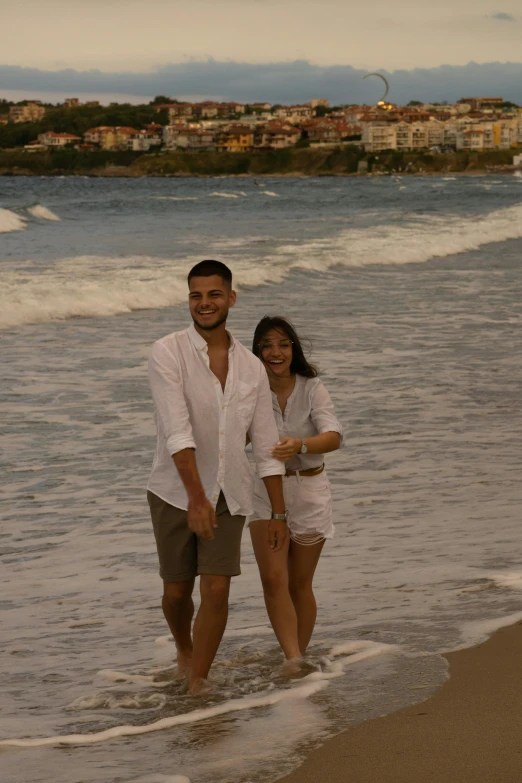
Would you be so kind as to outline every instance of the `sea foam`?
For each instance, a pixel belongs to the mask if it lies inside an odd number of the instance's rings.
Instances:
[[[32,216],[39,219],[53,221],[59,221],[62,219],[59,217],[48,208],[40,204],[37,204],[26,208],[26,212]]]
[[[330,681],[344,675],[346,666],[353,665],[369,658],[394,652],[398,649],[395,645],[390,645],[364,640],[346,643],[333,648],[331,652],[332,660],[327,660],[328,665],[326,671],[316,671],[299,680],[297,685],[281,690],[267,690],[261,694],[228,700],[220,704],[165,718],[143,725],[121,725],[90,734],[76,734],[36,738],[8,739],[0,741],[0,746],[33,747],[61,745],[74,745],[93,744],[128,736],[132,736],[170,729],[179,726],[198,722],[230,713],[273,706],[282,702],[297,704],[303,699],[307,699],[327,687]],[[74,709],[84,709],[85,702],[77,701],[70,706]],[[95,698],[92,703],[99,707],[100,703]]]
[[[0,208],[0,233],[8,233],[25,229],[27,224],[26,220],[20,215],[7,209]]]
[[[236,252],[244,248],[244,260],[231,263],[237,285],[253,287],[268,283],[279,283],[295,269],[325,271],[333,267],[357,267],[373,265],[397,265],[419,263],[479,248],[481,245],[522,237],[522,204],[487,213],[464,218],[433,216],[422,216],[403,224],[389,224],[372,227],[346,229],[336,234],[313,241],[281,245],[268,256],[255,259],[249,257],[252,251],[250,238],[246,238]],[[74,317],[104,317],[149,308],[163,308],[182,303],[186,298],[186,270],[192,259],[174,260],[143,256],[120,258],[92,256],[79,256],[67,259],[59,259],[42,275],[5,268],[0,299],[0,328],[9,328],[26,324],[68,319]],[[9,211],[12,230],[24,227],[23,220]]]

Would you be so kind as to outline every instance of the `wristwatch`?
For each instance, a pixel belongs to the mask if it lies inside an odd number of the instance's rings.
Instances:
[[[305,440],[301,438],[301,447],[298,452],[300,454],[305,454],[308,452],[308,448]]]
[[[285,512],[284,514],[280,514],[272,513],[271,518],[277,520],[282,520],[286,521],[287,517],[287,513]]]

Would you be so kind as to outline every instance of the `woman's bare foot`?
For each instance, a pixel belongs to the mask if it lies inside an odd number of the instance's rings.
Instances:
[[[296,676],[302,673],[303,658],[299,657],[291,658],[285,660],[283,664],[283,674],[287,676]]]

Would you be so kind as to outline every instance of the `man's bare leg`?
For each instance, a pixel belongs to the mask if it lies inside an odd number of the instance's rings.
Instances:
[[[191,671],[189,676],[190,690],[193,695],[204,692],[209,671],[221,641],[226,626],[228,615],[228,602],[230,583],[230,577],[218,575],[201,575],[200,580],[201,603],[195,620],[193,632],[193,650]]]
[[[176,645],[178,670],[180,674],[189,675],[193,650],[193,645],[191,633],[191,627],[194,610],[192,595],[195,579],[183,582],[164,582],[164,592],[162,600],[162,608]]]

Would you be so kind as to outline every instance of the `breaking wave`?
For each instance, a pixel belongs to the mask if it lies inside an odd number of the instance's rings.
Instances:
[[[26,212],[32,216],[38,219],[53,221],[59,221],[62,219],[59,217],[49,209],[44,206],[40,204],[37,204],[26,208]]]
[[[20,215],[8,209],[0,208],[0,233],[8,233],[25,229],[26,227],[26,220]]]
[[[522,237],[522,204],[480,215],[463,218],[434,216],[422,216],[405,223],[345,229],[336,234],[307,242],[281,245],[266,255],[253,255],[253,244],[250,238],[242,240],[229,258],[238,286],[253,286],[280,282],[295,269],[325,271],[333,267],[422,263],[435,259],[476,249],[486,244]],[[36,262],[32,271],[30,262],[25,263],[23,271],[6,268],[0,293],[0,328],[80,317],[105,317],[142,309],[167,307],[182,303],[186,298],[186,269],[191,260],[185,257],[182,261],[142,256],[120,258],[92,256],[79,256],[58,260],[41,275]],[[11,230],[24,227],[24,218],[3,209],[9,216]]]
[[[347,667],[375,657],[396,652],[398,648],[394,645],[384,644],[367,640],[357,640],[338,645],[331,650],[326,671],[315,671],[298,681],[298,684],[285,689],[268,689],[261,693],[227,700],[222,703],[159,719],[153,722],[140,725],[124,725],[114,726],[94,733],[51,736],[38,738],[8,739],[0,741],[0,746],[32,747],[62,745],[81,745],[98,743],[124,737],[139,735],[203,721],[221,715],[272,706],[284,702],[294,703],[298,706],[301,701],[328,687],[329,681],[343,676]],[[113,704],[102,696],[76,700],[68,709],[77,710],[109,707]],[[135,698],[124,703],[125,709],[133,709],[144,704]],[[160,698],[155,695],[152,707],[157,708],[160,704]]]
[[[38,220],[43,220],[59,222],[62,219],[46,207],[40,204],[35,204],[30,206],[10,209],[4,208],[0,208],[0,233],[8,233],[23,230],[27,227],[29,219],[32,217]]]

